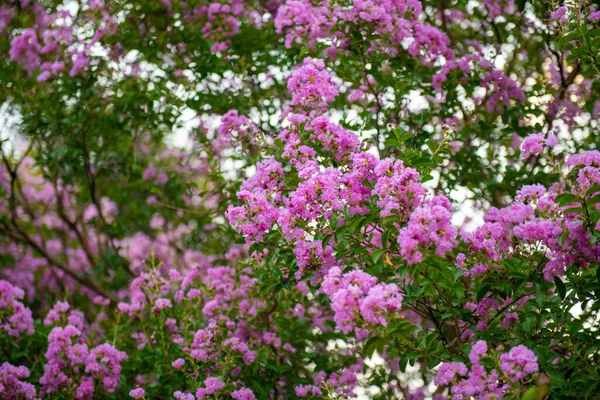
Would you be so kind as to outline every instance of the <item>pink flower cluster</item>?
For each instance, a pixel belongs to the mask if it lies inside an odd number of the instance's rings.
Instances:
[[[465,235],[465,239],[470,245],[471,254],[465,265],[461,262],[461,268],[465,269],[478,254],[482,255],[489,261],[477,266],[480,276],[485,270],[492,271],[500,267],[492,261],[498,262],[527,247],[545,246],[548,261],[543,268],[543,274],[548,281],[552,281],[554,276],[564,276],[567,265],[584,267],[600,259],[600,245],[590,243],[590,233],[585,230],[582,220],[572,213],[563,214],[563,210],[568,207],[560,207],[555,201],[559,187],[555,186],[548,191],[540,184],[523,187],[517,194],[515,203],[506,208],[498,209],[492,207],[484,218],[485,223],[473,233]],[[581,187],[573,189],[584,192],[592,184],[600,181],[600,174],[597,167],[582,168],[579,177]],[[593,156],[584,155],[575,158],[572,164],[593,163]]]
[[[6,362],[4,362],[0,367],[0,394],[2,398],[9,399],[20,399],[33,400],[38,399],[35,387],[29,383],[20,380],[30,377],[30,372],[25,366],[14,366]]]
[[[380,214],[383,217],[394,215],[399,215],[404,221],[415,208],[419,206],[424,199],[427,190],[419,183],[419,174],[415,169],[405,167],[403,162],[399,160],[394,162],[390,159],[385,159],[378,162],[374,169],[376,183],[371,194],[378,197],[377,206],[381,209]]]
[[[19,300],[23,299],[24,295],[23,290],[12,285],[8,281],[0,280],[0,331],[6,332],[9,336],[18,337],[24,334],[32,335],[34,331],[32,314],[30,309],[26,307]]]
[[[292,96],[291,105],[307,111],[309,115],[316,113],[321,114],[335,98],[338,93],[337,88],[329,74],[325,69],[324,60],[314,60],[310,58],[306,58],[303,63],[292,75],[288,81],[288,89]]]
[[[202,33],[205,38],[211,41],[210,52],[226,52],[232,45],[232,37],[238,34],[243,24],[248,24],[258,28],[264,26],[264,18],[270,14],[275,12],[279,1],[268,1],[265,5],[246,2],[242,0],[205,2],[201,3],[175,2],[168,0],[162,0],[171,16],[182,15],[182,20],[186,29],[195,30]]]
[[[480,362],[483,358],[489,358],[493,356],[488,354],[487,342],[479,340],[473,345],[469,357],[472,366],[468,368],[463,362],[445,362],[438,369],[435,380],[435,384],[441,386],[449,386],[453,398],[457,399],[474,397],[482,399],[486,398],[503,399],[512,383],[519,381],[538,371],[537,358],[532,351],[521,345],[514,347],[507,353],[500,355],[500,372],[495,369],[488,372]]]
[[[512,306],[518,307],[527,301],[527,297],[524,297],[515,302],[509,297],[505,299],[502,303],[490,297],[484,297],[480,302],[466,302],[464,308],[467,310],[471,311],[478,320],[476,327],[478,330],[483,331],[487,329],[489,320],[499,315],[501,315],[500,310],[506,308],[503,313],[503,320],[501,324],[502,328],[509,329],[511,325],[519,321],[518,313],[507,310]],[[464,274],[467,276],[477,276],[473,271],[482,267],[477,265],[471,269],[470,274]],[[488,272],[487,266],[485,270],[479,271],[481,275]]]
[[[253,123],[244,116],[239,114],[237,110],[231,110],[221,117],[221,123],[217,129],[215,137],[212,144],[212,147],[216,154],[220,154],[224,148],[231,146],[233,144],[238,145],[244,142],[251,144],[255,144],[257,137],[257,129]]]
[[[551,132],[549,132],[546,137],[543,133],[538,133],[530,135],[523,141],[521,148],[522,151],[521,154],[523,158],[526,158],[533,154],[539,154],[543,151],[544,147],[552,148],[558,144],[558,140],[555,134]]]
[[[386,316],[398,312],[402,305],[402,296],[399,292],[399,288],[394,284],[378,283],[376,278],[362,271],[357,270],[342,274],[340,267],[332,267],[322,282],[321,291],[329,296],[331,303],[331,308],[334,312],[334,319],[338,328],[346,334],[351,332],[355,327],[363,328],[360,318],[369,324],[387,326]]]
[[[489,112],[502,112],[504,108],[511,105],[511,99],[513,99],[519,103],[525,103],[525,94],[522,89],[518,86],[516,82],[499,70],[493,70],[486,73],[482,79],[481,86],[489,90],[490,94],[487,98],[486,105]]]
[[[101,382],[105,391],[112,393],[117,389],[121,372],[121,362],[128,358],[125,353],[116,349],[112,345],[105,343],[89,349],[82,331],[84,323],[81,311],[76,311],[69,316],[67,325],[54,327],[48,337],[48,348],[45,354],[46,362],[43,375],[39,381],[43,385],[42,394],[47,395],[75,387],[74,397],[78,399],[92,399],[95,389],[95,380]],[[69,304],[60,301],[48,314],[45,320],[47,326],[61,321],[60,314],[65,314],[69,309]]]
[[[99,13],[92,8],[87,8],[83,12],[93,35],[85,38],[78,38],[78,29],[73,18],[68,11],[64,9],[48,14],[44,6],[37,2],[22,2],[23,6],[20,11],[29,11],[35,18],[35,28],[26,28],[18,35],[13,37],[10,43],[10,60],[16,62],[31,75],[36,71],[41,71],[37,76],[37,82],[44,82],[53,77],[61,77],[69,67],[69,74],[72,78],[77,75],[84,75],[91,62],[92,52],[93,47],[100,44],[101,38],[116,34],[117,21],[104,7]]]
[[[240,16],[243,10],[243,3],[239,1],[233,3],[233,6],[226,4],[215,2],[206,7],[201,7],[199,11],[200,16],[205,13],[207,21],[202,30],[205,36],[215,41],[211,48],[211,51],[223,51],[230,47],[231,42],[226,39],[236,34],[239,30],[239,21],[236,17]]]
[[[455,248],[457,244],[457,230],[451,225],[452,211],[452,206],[449,201],[445,196],[437,196],[432,199],[425,200],[422,205],[416,208],[410,216],[407,227],[401,229],[398,239],[401,249],[401,253],[409,264],[415,264],[422,261],[422,249],[433,244],[435,247],[435,254],[441,257]]]
[[[358,30],[366,39],[369,46],[366,52],[381,51],[394,56],[403,48],[410,55],[428,65],[432,65],[441,57],[448,59],[454,58],[447,35],[432,25],[426,25],[419,22],[423,7],[419,0],[388,0],[380,1],[366,0],[347,2],[340,6],[337,2],[326,0],[315,2],[304,0],[288,0],[279,9],[274,22],[278,33],[285,33],[285,47],[290,47],[295,43],[307,42],[312,48],[322,39],[331,39],[331,46],[327,52],[332,56],[348,47],[352,38],[349,34],[350,29]]]
[[[321,116],[312,120],[305,128],[307,132],[310,136],[310,140],[322,147],[322,151],[333,157],[337,161],[343,161],[359,150],[360,146],[360,142],[357,136],[353,133],[332,122],[325,116]]]
[[[511,348],[509,352],[501,355],[500,358],[500,365],[502,370],[506,376],[510,377],[512,382],[518,381],[532,374],[537,372],[539,368],[535,354],[524,345],[518,345],[518,346]]]
[[[301,276],[307,264],[306,252],[307,224],[322,220],[330,220],[333,215],[341,213],[345,210],[353,214],[365,214],[372,196],[376,196],[381,217],[397,215],[404,221],[408,221],[413,211],[417,213],[399,238],[407,260],[419,263],[420,249],[434,244],[438,255],[443,255],[456,246],[456,229],[450,225],[452,208],[447,200],[442,197],[426,200],[427,191],[419,182],[419,173],[412,168],[408,168],[400,161],[394,162],[390,159],[378,160],[372,155],[361,151],[358,139],[355,135],[330,122],[326,117],[313,115],[323,111],[329,100],[321,93],[330,93],[334,97],[335,91],[328,88],[330,83],[322,61],[307,59],[303,65],[292,74],[289,85],[292,89],[304,85],[304,90],[295,92],[292,103],[299,114],[291,114],[287,119],[292,123],[279,135],[285,146],[283,156],[295,167],[301,180],[296,187],[285,190],[285,177],[280,163],[271,158],[258,165],[257,175],[244,183],[238,197],[246,204],[229,208],[227,214],[229,221],[252,242],[261,240],[265,232],[271,229],[275,221],[289,241],[297,240],[296,252]],[[320,166],[319,151],[329,154],[342,164],[335,168]],[[311,97],[323,100],[316,111],[314,107],[305,108],[304,98]],[[331,266],[333,261],[328,255],[327,261],[316,254],[322,260],[311,265]]]

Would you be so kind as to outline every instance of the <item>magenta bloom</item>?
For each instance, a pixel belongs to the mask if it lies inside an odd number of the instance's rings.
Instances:
[[[539,367],[537,362],[537,358],[533,352],[523,345],[517,345],[511,349],[508,353],[502,354],[500,358],[501,366],[502,371],[508,376],[511,377],[511,381],[517,381],[529,375],[538,371]]]
[[[129,392],[129,396],[135,399],[141,399],[143,398],[145,394],[145,390],[142,388],[135,388],[137,389],[133,389]]]

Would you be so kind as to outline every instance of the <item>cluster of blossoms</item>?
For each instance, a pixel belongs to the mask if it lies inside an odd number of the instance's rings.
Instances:
[[[364,368],[363,360],[359,358],[356,363],[338,373],[333,373],[328,376],[324,371],[318,372],[315,376],[312,384],[299,385],[294,388],[295,395],[300,398],[318,398],[323,396],[325,388],[333,388],[336,394],[346,397],[355,397],[354,389],[358,381],[357,376]]]
[[[522,345],[515,346],[506,353],[500,355],[500,372],[495,369],[488,371],[482,361],[489,359],[493,359],[494,355],[488,353],[488,344],[484,341],[477,341],[472,347],[469,355],[470,369],[463,362],[445,362],[439,367],[435,380],[435,385],[450,386],[450,391],[452,398],[457,399],[469,398],[484,399],[493,398],[502,400],[513,384],[524,379],[538,371],[538,360],[534,353],[526,347]]]
[[[369,324],[387,326],[386,315],[397,313],[402,305],[402,297],[396,284],[377,283],[377,278],[358,270],[342,274],[340,267],[335,267],[330,269],[320,289],[329,296],[337,328],[346,333],[350,332],[357,326],[356,321],[359,315]],[[358,329],[357,334],[358,338],[367,332]]]
[[[337,91],[333,88],[331,79],[323,68],[323,61],[308,59],[291,76],[288,85],[293,93],[292,102],[294,113],[288,116],[289,125],[280,135],[284,148],[283,157],[294,166],[301,180],[295,187],[288,186],[280,162],[270,158],[257,165],[257,175],[245,183],[238,195],[245,205],[229,208],[227,216],[231,224],[247,237],[249,242],[260,241],[264,234],[276,223],[289,241],[297,241],[298,264],[301,270],[305,269],[308,252],[316,259],[314,265],[329,267],[334,265],[327,242],[323,244],[323,251],[316,250],[311,253],[302,249],[321,247],[304,244],[310,234],[310,223],[324,219],[330,221],[332,216],[346,211],[351,214],[366,214],[372,196],[378,198],[377,203],[382,217],[395,215],[407,222],[415,210],[419,209],[407,231],[397,239],[405,249],[407,259],[416,255],[417,248],[435,244],[438,255],[442,256],[456,245],[456,229],[449,225],[452,207],[445,197],[427,198],[427,191],[419,182],[419,173],[400,162],[389,159],[377,160],[371,153],[360,151],[360,140],[356,135],[330,122],[323,113],[327,105],[333,101]],[[337,167],[322,167],[320,155],[330,156],[342,165]]]
[[[22,14],[30,16],[36,22],[30,27],[26,27],[10,40],[10,59],[26,71],[30,76],[35,74],[38,82],[44,82],[67,75],[71,77],[87,75],[89,70],[100,63],[99,54],[106,53],[115,61],[123,60],[125,55],[121,44],[113,42],[123,18],[115,16],[124,10],[113,9],[111,3],[103,0],[95,0],[78,4],[75,9],[66,7],[47,14],[45,3],[37,0],[25,1],[11,0],[9,5],[0,7],[0,33],[11,33],[5,27]],[[271,1],[264,7],[240,0],[229,2],[214,2],[204,5],[175,2],[163,0],[156,5],[172,19],[170,28],[184,26],[188,29],[197,30],[212,43],[210,50],[214,52],[224,52],[231,47],[231,38],[239,33],[242,22],[259,28],[264,24],[263,15],[275,15],[279,1]],[[138,28],[140,37],[148,37],[155,27],[140,21]],[[176,51],[185,55],[185,45],[181,43],[176,46]],[[134,65],[133,70],[140,68]]]
[[[20,399],[33,400],[38,399],[35,387],[29,383],[21,381],[21,379],[26,379],[30,377],[30,372],[25,366],[14,366],[6,362],[4,362],[0,367],[0,394],[3,398],[10,399]]]
[[[399,0],[346,2],[342,7],[334,2],[326,0],[315,2],[303,0],[289,0],[279,8],[275,23],[278,32],[286,34],[285,44],[289,48],[295,43],[302,43],[308,40],[309,45],[314,46],[322,39],[332,39],[332,44],[327,53],[334,55],[338,52],[344,52],[350,45],[351,39],[348,35],[348,29],[355,29],[367,37],[379,37],[379,40],[371,40],[367,52],[382,51],[396,56],[403,47],[412,57],[419,58],[431,66],[440,57],[452,58],[453,54],[449,47],[450,42],[446,34],[433,26],[422,24],[419,20],[423,7],[419,0]],[[388,40],[381,40],[382,36]]]
[[[48,348],[45,355],[47,361],[44,367],[44,373],[40,380],[43,395],[48,395],[75,387],[74,398],[81,399],[92,399],[96,388],[95,382],[101,382],[104,390],[109,393],[113,393],[117,388],[121,375],[121,364],[127,357],[126,353],[118,350],[108,343],[101,344],[91,349],[86,344],[84,331],[87,327],[81,312],[72,310],[68,316],[66,326],[60,323],[70,307],[68,303],[58,302],[48,314],[44,322],[47,325],[60,325],[54,327],[48,336]]]
[[[216,154],[220,154],[223,148],[227,148],[236,143],[242,144],[244,142],[249,144],[253,144],[256,142],[258,133],[255,125],[244,116],[239,114],[237,110],[232,110],[221,117],[221,123],[216,132],[216,136],[212,145],[212,147]]]
[[[495,112],[502,112],[504,108],[509,106],[511,103],[511,99],[513,99],[520,103],[525,102],[525,95],[523,91],[514,80],[507,76],[502,71],[492,70],[484,75],[481,86],[487,89],[491,92],[487,100],[486,105],[490,113]]]
[[[409,264],[414,264],[422,261],[422,252],[419,250],[431,244],[435,245],[435,252],[438,256],[442,257],[456,247],[457,243],[456,237],[457,233],[456,228],[451,225],[452,211],[452,207],[448,199],[443,196],[437,196],[432,199],[424,201],[423,204],[416,208],[411,215],[407,226],[401,230],[398,239],[401,249],[401,253]]]
[[[544,149],[544,147],[552,148],[558,144],[558,140],[555,134],[550,131],[546,137],[543,133],[538,133],[530,135],[524,140],[521,146],[522,154],[521,152],[523,158],[526,158],[533,154],[540,154]]]
[[[570,205],[562,206],[555,201],[562,188],[559,184],[548,189],[539,184],[525,186],[518,192],[515,202],[510,207],[499,209],[492,207],[484,218],[485,223],[473,233],[465,235],[465,241],[470,242],[471,259],[478,259],[477,254],[483,255],[486,260],[483,265],[478,263],[479,275],[486,271],[498,270],[500,261],[520,252],[544,246],[548,260],[543,269],[545,280],[552,281],[554,276],[564,276],[567,265],[584,267],[600,259],[600,246],[590,243],[590,232],[586,231],[583,220],[575,213],[564,213]],[[596,151],[581,155],[573,156],[566,165],[582,167],[578,174],[579,187],[574,188],[575,192],[585,196],[586,191],[599,182],[598,163],[594,157]],[[462,268],[466,268],[461,260]],[[468,258],[466,264],[470,265]]]
[[[232,46],[231,38],[238,34],[243,23],[259,28],[264,24],[264,16],[276,13],[280,0],[274,0],[263,3],[255,3],[242,0],[226,1],[211,1],[199,3],[173,2],[169,0],[163,0],[162,3],[168,8],[169,14],[172,18],[181,12],[182,22],[186,27],[200,31],[204,37],[212,42],[210,52],[225,52]]]
[[[30,309],[26,307],[19,300],[23,299],[24,295],[23,290],[12,285],[8,281],[0,280],[0,330],[13,337],[18,337],[24,334],[32,335],[34,331],[32,314]]]
[[[585,211],[568,212],[574,208],[571,204],[559,205],[558,196],[565,188],[560,185],[555,185],[548,190],[541,184],[524,186],[518,191],[514,202],[511,206],[501,209],[491,208],[484,218],[484,224],[473,232],[464,235],[464,240],[470,245],[468,255],[458,253],[456,266],[463,271],[463,276],[476,280],[480,280],[493,275],[505,279],[507,272],[503,261],[522,255],[529,257],[537,251],[542,251],[546,260],[540,272],[546,281],[551,282],[556,279],[564,279],[568,267],[573,271],[583,271],[600,260],[600,246],[590,241],[591,235],[583,218]],[[517,298],[487,292],[480,300],[466,302],[465,307],[477,319],[476,328],[480,331],[488,329],[488,322],[502,315],[501,328],[508,329],[519,321],[519,311],[532,295],[525,294]],[[597,195],[599,191],[594,191],[592,186],[600,184],[600,159],[597,152],[593,151],[570,157],[567,163],[577,177],[577,185],[573,187],[570,196],[580,196],[584,198]],[[473,332],[465,328],[463,336],[472,338]]]
[[[50,14],[46,13],[45,7],[42,3],[35,1],[21,2],[21,7],[10,8],[12,18],[16,12],[29,12],[35,17],[35,28],[28,28],[11,40],[10,56],[11,60],[20,64],[30,75],[39,71],[36,78],[39,83],[61,76],[68,70],[68,74],[72,77],[85,74],[90,65],[93,52],[104,37],[116,34],[117,20],[106,10],[102,1],[93,1],[88,4],[84,11],[87,26],[93,33],[92,37],[78,38],[78,26],[75,22],[76,18],[64,9]]]
[[[321,113],[325,111],[327,107],[335,98],[338,94],[337,88],[328,72],[325,69],[325,65],[323,60],[314,60],[310,58],[306,58],[301,66],[292,75],[288,81],[288,89],[292,96],[291,105],[303,109],[309,110],[309,113]]]
[[[310,47],[322,42],[331,43],[326,52],[330,58],[335,58],[337,54],[350,54],[355,35],[363,36],[369,44],[368,53],[382,53],[394,56],[404,51],[410,56],[428,66],[440,65],[439,69],[432,77],[432,86],[438,92],[443,92],[443,84],[454,70],[464,74],[463,82],[474,72],[473,66],[479,64],[483,70],[479,85],[490,93],[483,99],[489,112],[500,112],[514,102],[521,103],[525,102],[525,94],[516,81],[500,70],[494,68],[492,63],[486,60],[484,46],[473,39],[471,50],[463,50],[461,54],[452,49],[450,40],[444,31],[435,26],[422,23],[423,5],[417,0],[356,1],[346,2],[341,6],[336,2],[325,0],[314,2],[302,0],[291,0],[286,2],[279,8],[275,22],[278,33],[285,33],[285,43],[288,48],[297,43],[309,42]],[[365,96],[377,83],[371,75],[365,82],[352,92],[350,101],[365,100]],[[463,25],[468,23],[464,14],[438,16],[441,23]],[[496,10],[501,9],[500,2],[492,2],[481,9],[484,13],[488,13],[492,19],[499,14]],[[380,96],[375,96],[379,104],[381,100]],[[515,9],[513,2],[510,8]]]

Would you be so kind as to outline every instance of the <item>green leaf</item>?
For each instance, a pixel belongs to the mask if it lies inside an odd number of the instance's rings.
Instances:
[[[600,192],[600,185],[596,184],[593,184],[586,192],[586,197],[592,196],[592,195]]]
[[[433,176],[429,174],[430,175],[426,175],[421,178],[421,183],[424,183],[429,181],[435,178]]]
[[[403,131],[399,129],[396,129],[393,131],[396,138],[399,143],[402,143],[409,139],[413,139],[413,135],[407,132],[403,132]]]
[[[561,388],[565,386],[566,380],[565,376],[560,372],[555,370],[556,371],[548,371],[547,374],[551,379],[551,385],[555,388]]]
[[[489,291],[490,287],[489,285],[485,285],[478,291],[477,296],[477,302],[480,302],[485,296]]]
[[[431,139],[430,139],[426,141],[426,144],[429,149],[433,155],[436,152],[437,146],[436,142]]]
[[[538,387],[534,386],[535,387],[532,387],[526,392],[521,396],[521,400],[537,400],[539,395],[540,391]]]
[[[381,249],[375,249],[372,254],[372,259],[373,263],[377,263],[379,259],[385,252],[385,250]]]
[[[563,213],[566,214],[580,214],[585,212],[584,208],[580,206],[578,207],[574,207],[563,210]]]
[[[566,289],[565,285],[559,277],[555,276],[554,279],[558,292],[561,298],[563,301],[566,295]]]
[[[425,165],[432,165],[433,163],[431,159],[426,157],[420,157],[412,161],[412,165],[414,166]]]
[[[369,339],[366,343],[364,347],[364,352],[365,356],[370,357],[372,356],[375,350],[376,350],[380,353],[382,352],[385,341],[383,338],[379,337],[376,336]]]
[[[578,196],[573,194],[568,193],[565,193],[558,195],[555,200],[560,206],[564,206],[577,202],[577,203],[581,203],[582,199]]]
[[[382,233],[382,238],[381,242],[384,249],[387,249],[388,247],[389,239],[390,233],[391,235],[391,230],[385,230],[383,234]]]
[[[402,147],[402,143],[394,139],[390,138],[386,139],[388,140],[385,140],[384,144],[389,147]]]

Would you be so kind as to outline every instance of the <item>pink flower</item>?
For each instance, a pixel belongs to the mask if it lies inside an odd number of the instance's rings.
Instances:
[[[467,367],[463,363],[455,362],[448,362],[441,365],[437,372],[435,380],[435,385],[447,385],[452,382],[457,374],[461,376],[467,375],[468,371]]]
[[[0,393],[2,397],[8,399],[19,399],[23,398],[29,400],[33,400],[38,399],[35,387],[31,384],[26,382],[22,382],[21,379],[27,379],[30,375],[29,370],[23,366],[14,366],[6,362],[4,362],[0,367]]]
[[[522,158],[528,158],[532,154],[538,154],[542,152],[545,146],[550,147],[555,147],[558,143],[558,138],[550,131],[545,138],[544,133],[539,133],[530,135],[524,140],[521,147],[522,153]]]
[[[133,389],[129,392],[129,396],[135,399],[141,399],[143,398],[145,394],[145,390],[142,388],[135,388],[137,389]]]
[[[487,347],[487,343],[484,341],[480,340],[475,343],[472,347],[469,355],[469,359],[472,364],[476,364],[479,363],[480,359],[484,357],[486,354],[488,349]]]
[[[20,289],[14,286],[7,281],[0,280],[0,331],[5,331],[10,337],[17,337],[25,333],[31,336],[34,332],[34,328],[31,310],[23,305],[19,300],[24,297],[24,292]]]
[[[599,11],[595,11],[589,14],[588,19],[588,20],[593,21],[595,21],[600,20],[600,9]]]
[[[560,22],[563,23],[567,21],[566,15],[565,15],[567,10],[565,6],[561,6],[551,13],[551,18]]]
[[[337,87],[325,69],[324,60],[314,60],[311,58],[307,58],[303,61],[303,65],[294,72],[288,81],[288,88],[292,95],[291,105],[295,106],[311,115],[316,115],[320,114],[325,110],[329,103],[333,102],[338,93]]]
[[[231,392],[231,397],[235,400],[256,400],[256,398],[254,394],[250,389],[246,388],[243,388],[238,390]]]
[[[178,358],[178,359],[173,362],[172,361],[172,366],[176,369],[180,369],[184,366],[185,362],[186,361],[182,358]]]
[[[523,345],[519,345],[514,347],[507,353],[501,355],[500,359],[500,363],[502,371],[511,378],[513,382],[517,381],[524,378],[529,375],[538,371],[538,367],[537,358],[533,352]]]
[[[159,311],[168,308],[172,308],[172,304],[170,300],[165,298],[161,298],[156,300],[154,307],[152,309],[153,312]]]
[[[225,388],[225,384],[218,379],[219,378],[210,377],[206,379],[205,378],[204,384],[206,387],[206,394],[212,394],[224,388]]]

